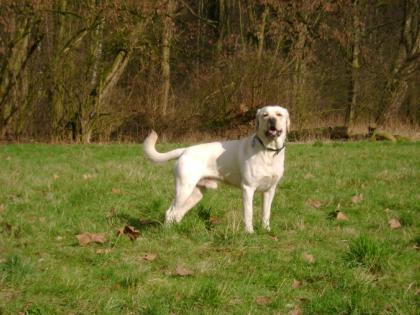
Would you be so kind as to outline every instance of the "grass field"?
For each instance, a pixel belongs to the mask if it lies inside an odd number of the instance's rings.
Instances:
[[[420,143],[324,143],[310,144],[289,144],[286,154],[286,174],[280,185],[273,205],[272,231],[268,233],[259,228],[261,199],[255,201],[256,234],[246,235],[243,230],[240,190],[226,186],[208,192],[201,204],[192,210],[179,225],[168,228],[162,226],[163,217],[173,195],[172,163],[153,165],[143,158],[140,145],[5,145],[0,147],[0,314],[311,314],[418,314],[420,289],[419,281]],[[76,236],[82,232],[105,233],[106,242],[81,246]],[[141,232],[134,241],[116,231],[129,224]],[[176,145],[161,145],[160,149],[171,149]]]

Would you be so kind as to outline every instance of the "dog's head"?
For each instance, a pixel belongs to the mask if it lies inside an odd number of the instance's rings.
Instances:
[[[277,105],[269,105],[271,106],[266,106],[258,110],[256,116],[257,134],[261,139],[265,139],[267,141],[265,142],[280,141],[281,146],[284,142],[286,137],[286,133],[290,128],[290,121],[289,114],[287,109]]]

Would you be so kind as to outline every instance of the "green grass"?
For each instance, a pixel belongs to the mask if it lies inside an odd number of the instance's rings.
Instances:
[[[169,228],[162,227],[164,214],[173,196],[172,164],[152,165],[143,157],[140,145],[6,145],[0,147],[0,249],[0,314],[194,314],[285,314],[298,307],[306,314],[419,314],[419,282],[420,143],[361,143],[319,143],[315,145],[295,144],[288,145],[285,177],[280,185],[273,204],[272,232],[268,233],[259,228],[261,200],[259,195],[255,201],[255,235],[248,235],[243,232],[240,190],[226,186],[208,192],[202,202],[186,216],[180,225]],[[106,233],[108,240],[105,244],[90,244],[82,248],[75,237],[80,232]],[[136,227],[142,233],[137,240],[131,241],[125,236],[117,236],[116,231],[127,224]],[[194,273],[184,277],[176,275],[177,266],[182,266]],[[348,216],[348,221],[336,221],[333,215],[338,209]],[[387,222],[393,218],[400,219],[401,229],[391,229]],[[157,258],[151,262],[143,259],[146,253],[156,254]],[[352,203],[352,196],[363,194],[363,201]],[[311,263],[304,259],[304,254],[311,254],[316,260]],[[321,207],[310,206],[309,199],[320,201]],[[109,254],[96,254],[97,249],[110,249]],[[177,145],[161,145],[160,149],[171,149]],[[296,289],[292,285],[295,279],[302,283]]]

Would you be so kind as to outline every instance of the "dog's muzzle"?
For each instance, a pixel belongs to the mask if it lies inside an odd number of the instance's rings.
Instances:
[[[268,128],[265,134],[266,134],[267,137],[271,137],[272,138],[280,136],[282,132],[282,130],[277,130],[276,125],[276,119],[272,118],[268,120]]]

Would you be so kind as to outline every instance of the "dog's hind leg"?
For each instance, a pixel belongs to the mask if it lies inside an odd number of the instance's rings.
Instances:
[[[176,194],[175,199],[173,203],[166,213],[166,224],[170,224],[174,222],[180,222],[183,217],[203,196],[201,190],[196,186],[200,178],[197,176],[192,176],[188,173],[183,173],[184,169],[180,168],[175,170],[176,176]]]
[[[203,188],[197,187],[195,187],[190,195],[181,206],[181,204],[176,204],[176,202],[174,202],[173,206],[170,208],[166,214],[166,222],[169,223],[176,222],[180,222],[187,212],[192,208],[202,199],[203,195]]]

